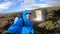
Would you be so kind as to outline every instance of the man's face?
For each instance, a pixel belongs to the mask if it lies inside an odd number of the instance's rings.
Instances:
[[[26,14],[26,17],[29,18],[30,18],[31,15],[30,14]]]

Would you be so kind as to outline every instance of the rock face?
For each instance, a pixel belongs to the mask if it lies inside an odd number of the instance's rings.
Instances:
[[[8,16],[4,16],[0,17],[0,32],[2,32],[8,29],[11,24],[13,23],[14,19],[14,17],[10,16],[6,15]]]
[[[58,10],[54,10],[50,12],[48,12],[47,16],[46,21],[43,22],[38,25],[36,29],[39,27],[41,29],[42,27],[43,30],[42,31],[46,33],[48,32],[48,33],[52,34],[56,34],[56,33],[60,34],[59,31],[60,33],[60,9]],[[39,30],[39,29],[38,28],[38,30]]]

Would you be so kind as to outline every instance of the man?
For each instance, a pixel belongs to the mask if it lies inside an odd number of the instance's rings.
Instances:
[[[23,18],[25,22],[24,24],[25,24],[22,30],[22,34],[34,34],[32,24],[30,20],[30,18],[32,14],[29,10],[25,10],[23,13]]]
[[[34,33],[31,21],[30,22],[30,18],[32,14],[29,10],[25,10],[23,13],[22,18],[20,18],[16,21],[17,22],[11,25],[11,27],[5,32],[13,32],[13,34],[34,34]],[[24,23],[24,24],[23,25],[23,23]]]

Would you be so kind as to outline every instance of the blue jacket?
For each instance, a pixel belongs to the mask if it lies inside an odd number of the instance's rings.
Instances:
[[[14,32],[16,34],[27,34],[31,33],[34,34],[34,32],[31,21],[29,21],[31,20],[26,18],[26,14],[31,14],[29,15],[33,14],[28,10],[25,10],[23,13],[22,17],[23,17],[23,19],[23,20],[22,19],[22,18],[19,18],[16,22],[17,23],[12,24],[8,30],[6,31],[10,32]],[[23,25],[23,21],[24,20],[24,27]]]

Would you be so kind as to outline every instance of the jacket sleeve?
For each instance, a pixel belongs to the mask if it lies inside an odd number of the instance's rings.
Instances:
[[[19,19],[15,22],[17,23],[12,24],[7,31],[9,32],[13,32],[16,33],[21,32],[22,28],[22,19]]]
[[[18,26],[22,26],[22,22],[23,22],[21,18],[17,20],[16,23],[15,23],[12,25]]]
[[[31,34],[34,34],[34,29],[33,28],[31,32],[33,33]]]

